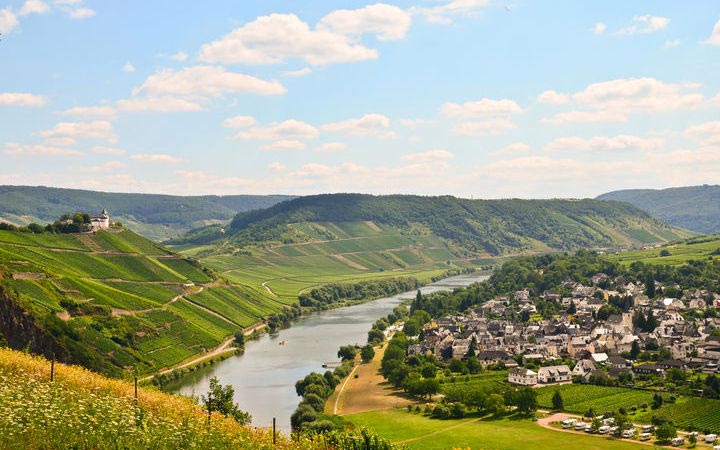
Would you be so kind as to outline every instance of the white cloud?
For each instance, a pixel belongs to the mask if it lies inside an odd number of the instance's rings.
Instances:
[[[131,159],[142,162],[149,163],[162,163],[175,164],[183,162],[183,160],[167,154],[135,154],[130,156]]]
[[[128,167],[126,163],[119,161],[109,161],[100,165],[92,166],[86,166],[82,168],[82,172],[96,172],[100,173],[111,172],[124,169]]]
[[[663,45],[663,48],[667,49],[671,48],[675,48],[679,46],[680,46],[681,42],[679,39],[674,39],[676,40],[666,40]]]
[[[442,5],[431,7],[411,7],[410,12],[424,16],[427,21],[432,23],[447,24],[453,23],[453,16],[473,16],[477,14],[479,10],[489,5],[488,0],[453,0]]]
[[[718,20],[715,24],[712,31],[711,35],[708,39],[703,42],[710,45],[719,46],[720,46],[720,20]]]
[[[249,116],[240,115],[224,120],[222,124],[223,127],[232,128],[247,128],[256,124],[257,120],[253,117]]]
[[[96,117],[114,117],[116,114],[116,109],[110,106],[91,106],[89,107],[74,107],[61,112],[60,114],[64,116]]]
[[[379,3],[373,5],[369,5],[359,9],[351,10],[346,9],[333,11],[321,19],[317,26],[318,29],[327,29],[339,34],[357,37],[367,33],[372,33],[377,35],[378,40],[384,41],[404,39],[412,21],[409,13],[395,6]]]
[[[203,109],[201,105],[191,101],[169,97],[157,97],[153,98],[134,98],[118,100],[117,105],[120,110],[131,112],[177,112],[198,111]]]
[[[186,61],[188,58],[188,54],[182,51],[181,51],[169,56],[170,59],[181,62]]]
[[[285,77],[301,77],[309,74],[312,73],[312,69],[308,67],[304,67],[304,68],[296,70],[286,71],[281,72],[281,75]]]
[[[43,1],[39,0],[26,0],[18,13],[19,16],[23,16],[31,14],[44,14],[50,10],[50,6]]]
[[[517,142],[509,145],[493,153],[496,155],[514,154],[530,152],[531,148],[529,145],[521,142]]]
[[[583,151],[608,152],[626,150],[633,150],[646,151],[655,150],[663,147],[665,143],[664,139],[656,138],[643,138],[627,135],[619,135],[614,137],[596,136],[588,139],[577,137],[565,137],[556,139],[544,146],[545,151]]]
[[[419,127],[423,125],[429,125],[434,123],[434,120],[422,119],[399,119],[398,122],[403,126],[410,129],[415,130]]]
[[[98,154],[118,156],[125,154],[125,151],[121,149],[101,146],[94,146],[91,151],[94,153]]]
[[[95,16],[96,12],[89,8],[81,7],[83,8],[77,8],[70,10],[68,14],[70,18],[75,19],[83,19]]]
[[[288,170],[286,166],[278,162],[271,162],[267,167],[268,170],[275,171],[283,171]]]
[[[302,150],[306,148],[306,144],[300,141],[296,140],[278,140],[269,144],[261,146],[260,149],[264,151],[281,150]]]
[[[324,29],[313,30],[294,14],[272,14],[268,16],[263,16],[236,29],[222,38],[202,46],[198,58],[205,62],[228,64],[243,64],[260,65],[281,63],[289,59],[300,59],[311,65],[325,65],[333,63],[361,61],[378,58],[378,52],[355,42],[351,37]]]
[[[31,145],[15,143],[5,143],[5,154],[12,156],[80,156],[84,154],[79,151],[75,150],[44,145]]]
[[[51,130],[42,131],[40,135],[46,138],[94,139],[105,140],[112,143],[116,141],[110,122],[98,120],[91,122],[63,122],[59,123]]]
[[[41,106],[45,105],[47,101],[44,97],[38,95],[27,93],[13,93],[8,92],[4,93],[0,93],[0,106]]]
[[[127,73],[131,73],[136,71],[136,69],[131,63],[127,63],[122,67],[122,71]]]
[[[355,136],[370,136],[383,139],[388,138],[394,138],[398,136],[395,133],[387,130],[390,124],[390,119],[384,115],[378,114],[367,114],[359,118],[355,118],[337,122],[325,124],[320,127],[324,131],[344,133],[345,134]]]
[[[311,125],[301,121],[292,119],[279,123],[274,123],[264,127],[253,127],[247,130],[237,133],[233,138],[240,140],[257,140],[280,141],[295,140],[293,141],[313,139],[317,137],[319,133],[318,129]]]
[[[597,23],[596,23],[593,30],[595,34],[602,34],[606,31],[607,27],[607,26],[605,23],[599,22]]]
[[[330,143],[325,143],[318,147],[315,151],[323,153],[329,153],[342,152],[347,148],[346,144],[339,142],[328,142]]]
[[[653,78],[645,78],[637,78],[619,79],[591,84],[583,91],[573,94],[572,98],[577,102],[599,110],[610,110],[622,113],[637,112],[662,112],[696,108],[705,100],[700,93],[686,93],[687,86],[680,84],[666,83]]]
[[[471,136],[478,136],[499,135],[509,130],[517,128],[517,126],[512,120],[505,118],[498,118],[485,121],[471,122],[460,123],[453,128],[453,132],[460,135]]]
[[[176,72],[171,69],[164,69],[148,77],[141,86],[133,90],[133,95],[145,95],[151,97],[174,96],[183,96],[205,98],[221,96],[226,93],[250,93],[262,95],[276,95],[285,93],[286,89],[277,81],[268,81],[244,74],[226,71],[223,67],[215,66],[196,66],[186,68]]]
[[[712,121],[687,127],[685,131],[685,135],[700,141],[705,145],[720,144],[720,121]]]
[[[454,154],[446,150],[438,149],[424,152],[408,154],[401,156],[400,160],[402,161],[419,164],[429,163],[437,161],[441,161],[453,158]]]
[[[645,15],[641,16],[635,16],[632,20],[632,25],[618,30],[614,34],[621,35],[627,35],[648,34],[656,32],[666,28],[670,22],[669,18],[657,16]]]
[[[546,90],[537,97],[536,101],[540,103],[558,105],[564,104],[569,102],[571,100],[567,94],[560,93],[554,90]]]
[[[45,139],[44,145],[52,147],[66,147],[73,146],[77,144],[77,140],[75,138],[65,137],[52,137]]]
[[[15,14],[11,10],[10,8],[0,9],[0,33],[7,34],[14,30],[18,25],[19,27],[19,22]]]
[[[513,100],[505,99],[495,100],[484,98],[478,101],[466,102],[462,104],[447,102],[443,104],[440,110],[441,114],[449,117],[462,118],[475,118],[493,116],[500,116],[520,113],[524,110]]]
[[[54,0],[53,4],[62,6],[77,5],[81,4],[84,0]]]
[[[554,125],[559,125],[585,123],[620,122],[627,121],[627,116],[623,113],[619,111],[570,111],[568,112],[559,113],[549,118],[542,119],[542,122]]]

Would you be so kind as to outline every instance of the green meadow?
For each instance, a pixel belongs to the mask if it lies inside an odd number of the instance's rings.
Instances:
[[[712,235],[693,238],[684,241],[672,243],[661,247],[635,251],[624,252],[608,256],[614,260],[626,264],[630,264],[637,261],[648,264],[680,266],[691,260],[698,260],[711,258],[720,256],[720,235]]]

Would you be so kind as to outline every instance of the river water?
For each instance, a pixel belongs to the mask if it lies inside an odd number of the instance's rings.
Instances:
[[[290,416],[301,399],[295,393],[294,383],[311,372],[324,372],[323,363],[338,361],[337,352],[341,345],[351,344],[366,345],[368,331],[376,320],[387,315],[400,303],[415,296],[417,291],[413,291],[356,305],[324,311],[301,317],[293,322],[291,327],[272,335],[264,334],[257,340],[247,342],[244,354],[232,357],[207,368],[189,374],[169,390],[188,396],[205,394],[208,390],[210,377],[218,377],[222,385],[231,384],[235,390],[235,399],[242,410],[250,412],[254,427],[270,427],[274,416],[277,420],[277,427],[286,433],[290,433]],[[486,275],[470,274],[443,279],[420,289],[424,294],[461,287],[486,279]]]

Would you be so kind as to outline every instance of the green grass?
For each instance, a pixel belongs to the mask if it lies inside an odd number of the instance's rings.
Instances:
[[[405,442],[409,449],[427,450],[461,448],[510,450],[535,448],[539,449],[570,450],[580,449],[589,450],[614,449],[620,450],[645,448],[645,446],[596,436],[571,435],[558,431],[547,430],[528,419],[479,420],[470,418],[446,421],[427,418],[419,414],[412,414],[402,410],[390,409],[343,416],[349,421],[359,426],[363,426],[394,442]]]
[[[607,411],[616,411],[620,408],[624,408],[629,411],[634,406],[639,409],[642,404],[652,404],[653,392],[616,387],[608,387],[591,385],[569,384],[558,386],[549,386],[538,389],[538,403],[540,407],[552,409],[552,397],[555,391],[560,391],[564,404],[564,410],[575,413],[583,414],[592,408],[596,414],[602,414]]]
[[[720,433],[720,400],[686,397],[681,397],[673,404],[667,402],[659,409],[654,411],[649,409],[646,413],[638,412],[636,421],[650,422],[653,415],[663,415],[667,417],[682,429],[690,429],[692,428],[703,431],[708,431],[716,434]]]
[[[637,261],[650,264],[667,265],[679,266],[690,260],[695,260],[706,259],[711,256],[716,257],[720,256],[714,252],[720,253],[720,235],[714,235],[705,237],[695,238],[678,243],[671,244],[658,248],[644,250],[624,252],[608,256],[614,260],[626,264],[630,264]],[[664,250],[670,253],[668,256],[661,256],[660,253]]]

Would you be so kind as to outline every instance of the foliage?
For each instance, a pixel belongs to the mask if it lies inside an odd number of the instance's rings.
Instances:
[[[361,358],[363,362],[363,363],[367,363],[371,361],[374,357],[375,356],[375,352],[373,346],[370,344],[365,345],[361,350]]]
[[[209,412],[217,412],[231,418],[244,425],[249,424],[251,420],[250,414],[239,409],[239,407],[234,401],[234,389],[232,385],[227,385],[223,387],[220,383],[217,377],[211,377],[209,385],[209,390],[206,396],[204,395],[201,397],[205,410]]]

